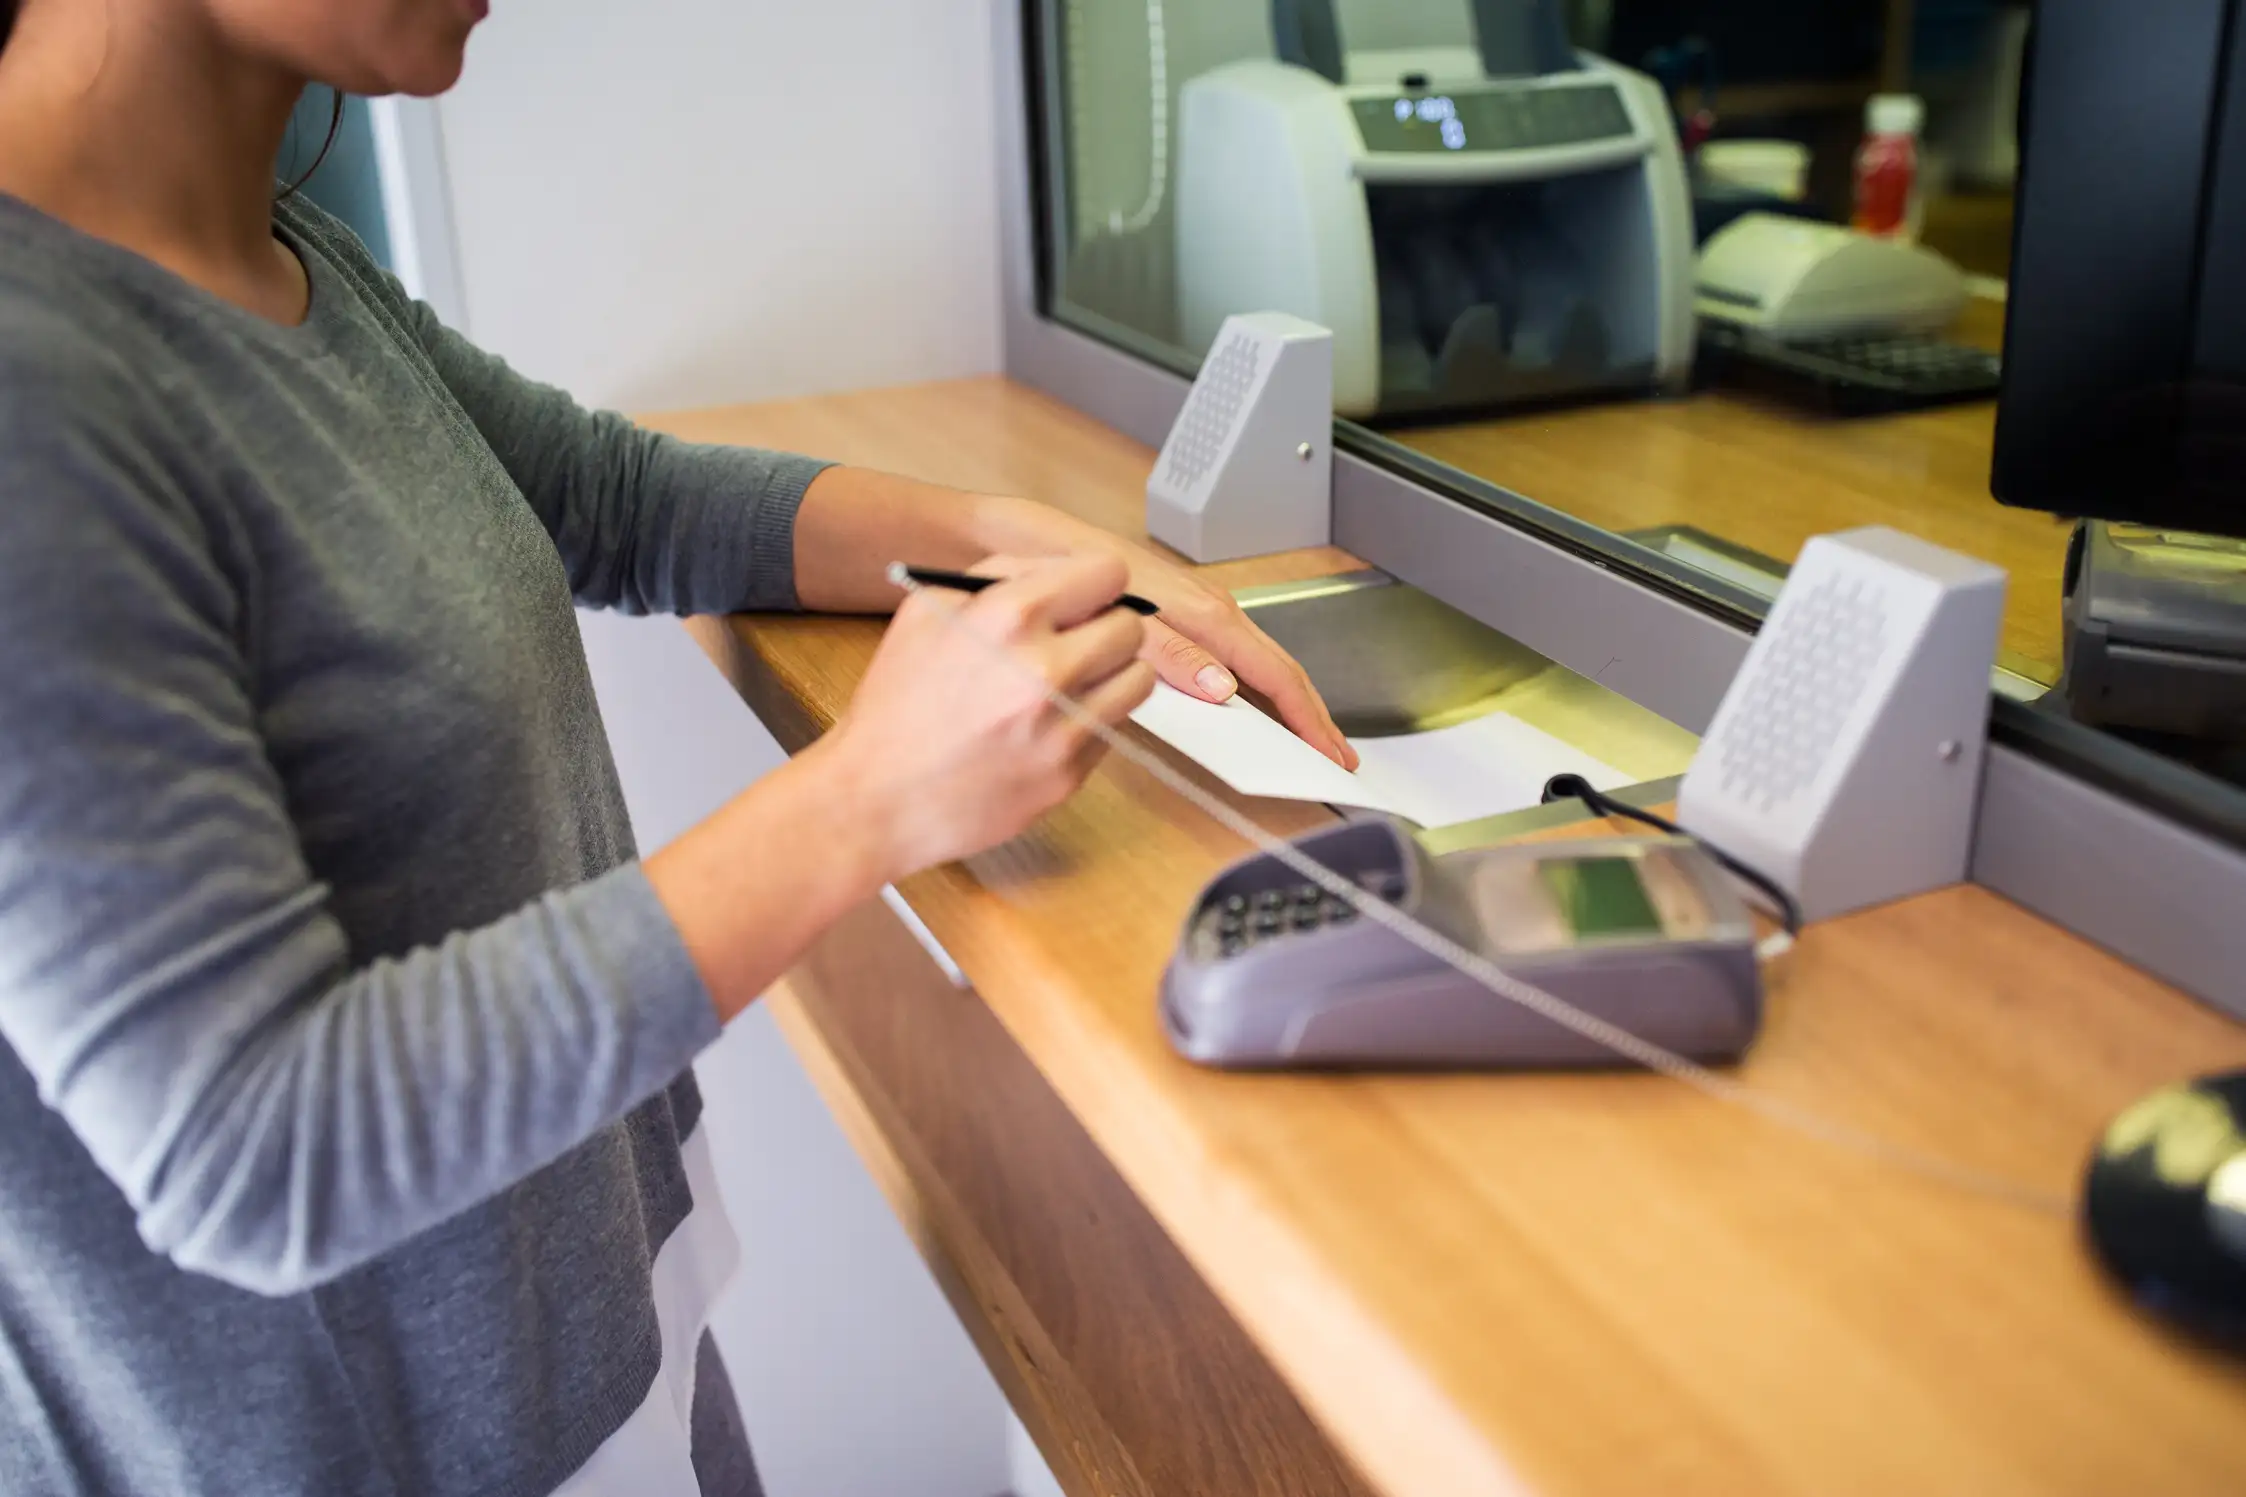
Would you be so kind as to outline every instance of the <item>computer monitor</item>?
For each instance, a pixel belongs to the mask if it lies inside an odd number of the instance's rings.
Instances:
[[[2002,503],[2060,514],[2219,535],[2246,536],[2246,4],[2239,0],[2161,0],[2153,5],[2106,0],[2039,0],[2030,41],[2021,120],[2022,157],[1992,489]]]

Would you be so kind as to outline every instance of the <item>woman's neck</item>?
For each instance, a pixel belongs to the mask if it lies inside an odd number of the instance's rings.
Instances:
[[[187,7],[130,0],[29,0],[0,59],[0,188],[87,233],[110,240],[229,300],[276,321],[300,321],[307,296],[302,269],[271,230],[272,167],[304,80],[233,51],[204,17]]]

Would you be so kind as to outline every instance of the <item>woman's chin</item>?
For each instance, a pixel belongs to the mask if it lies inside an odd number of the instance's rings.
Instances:
[[[463,20],[435,27],[417,26],[409,36],[392,35],[361,51],[358,65],[348,71],[354,76],[334,77],[317,67],[311,69],[313,75],[352,93],[371,97],[396,94],[431,98],[452,88],[463,72],[472,24]]]
[[[397,69],[382,92],[427,98],[445,93],[457,83],[464,67],[466,49],[462,46]]]

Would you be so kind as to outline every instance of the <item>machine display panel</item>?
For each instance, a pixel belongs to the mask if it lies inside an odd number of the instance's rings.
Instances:
[[[1406,94],[1353,100],[1352,109],[1365,144],[1371,152],[1429,153],[1539,149],[1631,136],[1633,127],[1619,93],[1607,84],[1558,88],[1514,88]]]

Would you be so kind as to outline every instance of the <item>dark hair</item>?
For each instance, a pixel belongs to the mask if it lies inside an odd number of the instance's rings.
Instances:
[[[4,48],[16,18],[20,0],[0,0],[0,48]]]
[[[333,105],[325,136],[318,152],[309,166],[299,175],[289,182],[279,195],[277,201],[285,201],[296,194],[320,168],[335,145],[344,121],[347,96],[343,90],[331,88]],[[0,0],[0,6],[13,6],[18,0]],[[0,44],[4,44],[4,37],[0,37]]]

